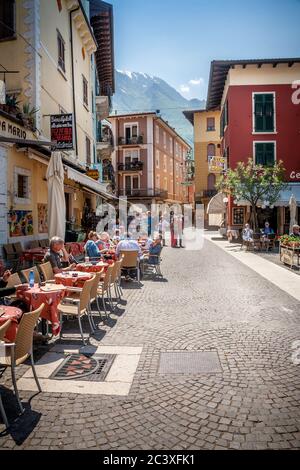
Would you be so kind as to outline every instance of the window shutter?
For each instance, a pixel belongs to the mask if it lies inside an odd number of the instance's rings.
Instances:
[[[255,146],[255,162],[258,166],[258,164],[263,165],[265,164],[264,159],[264,143],[256,143]]]
[[[258,132],[263,132],[264,130],[264,124],[263,109],[264,95],[260,94],[256,94],[255,96],[254,94],[254,103],[255,123],[255,131]]]
[[[265,123],[265,130],[268,131],[273,132],[274,130],[274,95],[272,94],[265,94],[267,95],[263,95],[265,99],[264,107]]]
[[[274,147],[274,143],[267,143],[263,144],[265,145],[265,165],[269,166],[273,166],[275,162]]]

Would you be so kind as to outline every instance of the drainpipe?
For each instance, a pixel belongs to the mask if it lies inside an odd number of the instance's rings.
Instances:
[[[70,11],[69,12],[70,37],[71,53],[71,72],[72,90],[73,112],[74,131],[75,139],[75,152],[77,157],[78,155],[78,144],[77,131],[76,110],[75,90],[74,75],[74,62],[73,41],[73,36],[72,17],[72,13],[73,13],[81,8],[79,7],[78,7]]]

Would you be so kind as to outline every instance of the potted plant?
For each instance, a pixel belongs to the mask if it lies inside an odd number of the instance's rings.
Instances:
[[[24,126],[29,128],[34,129],[35,127],[35,115],[38,111],[39,109],[34,107],[30,107],[29,103],[25,103],[23,104],[22,113],[20,113],[20,118],[22,119]]]
[[[17,115],[19,111],[19,102],[16,95],[12,95],[6,94],[6,100],[5,104],[2,104],[0,105],[3,110],[9,114]]]

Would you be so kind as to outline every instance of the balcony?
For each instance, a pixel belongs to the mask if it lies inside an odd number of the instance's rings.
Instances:
[[[118,195],[121,196],[126,196],[129,198],[145,198],[158,197],[162,199],[167,199],[168,195],[168,193],[166,190],[158,189],[153,190],[149,189],[133,189],[129,188],[131,189],[119,189]]]
[[[109,96],[103,96],[97,95],[95,100],[96,102],[96,112],[98,116],[98,119],[102,120],[108,117],[112,109],[111,100]]]
[[[110,149],[113,145],[113,141],[112,137],[106,136],[102,137],[97,137],[96,148],[101,151],[101,150]]]
[[[144,140],[142,135],[138,136],[135,136],[130,138],[120,137],[119,136],[118,143],[118,144],[122,146],[129,145],[139,145],[143,144],[143,140]]]
[[[126,164],[120,163],[118,165],[118,171],[122,172],[131,171],[142,171],[143,169],[143,162],[139,161],[135,161],[137,162],[124,163]]]

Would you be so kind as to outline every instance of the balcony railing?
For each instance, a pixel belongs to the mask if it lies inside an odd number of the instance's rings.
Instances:
[[[168,197],[168,192],[164,190],[158,189],[153,190],[149,189],[119,189],[119,191],[118,195],[120,196],[124,196],[138,198],[155,197],[159,197],[165,199]]]
[[[129,138],[119,137],[118,142],[119,145],[136,145],[143,144],[143,136],[141,135],[139,136],[137,136]]]
[[[118,171],[139,171],[143,170],[143,162],[139,161],[135,162],[133,162],[122,164],[124,163],[119,163],[118,166]]]

